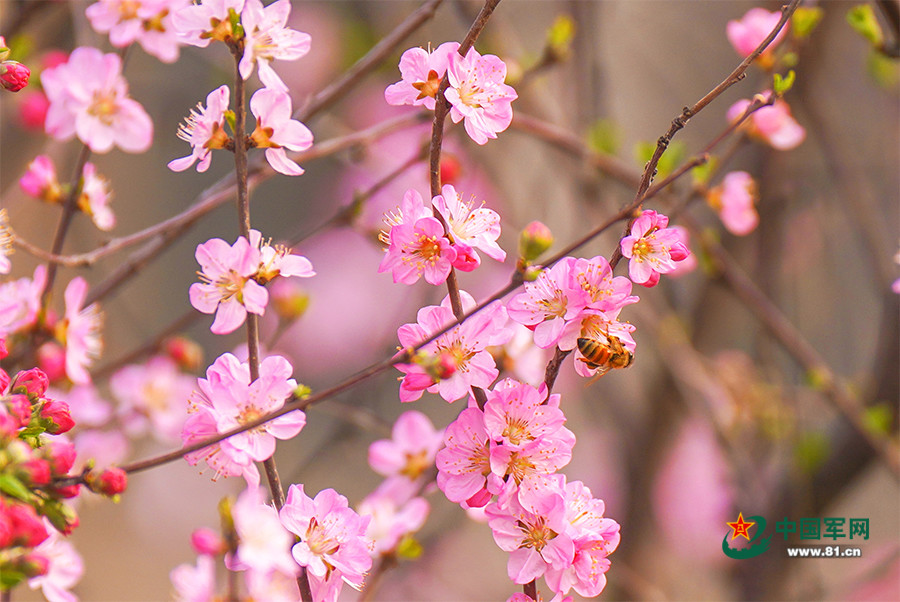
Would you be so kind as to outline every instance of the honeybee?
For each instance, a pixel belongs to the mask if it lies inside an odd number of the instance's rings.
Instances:
[[[633,361],[633,354],[623,346],[618,337],[605,333],[601,333],[606,337],[606,343],[592,337],[582,337],[577,339],[577,346],[584,358],[577,358],[586,364],[588,368],[598,370],[597,376],[601,376],[611,369],[621,369],[630,366]]]

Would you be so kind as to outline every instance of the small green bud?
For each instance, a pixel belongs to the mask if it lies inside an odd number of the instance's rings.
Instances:
[[[526,263],[532,262],[545,252],[552,246],[554,239],[551,231],[546,225],[539,221],[533,221],[526,226],[520,234],[518,247],[519,257]]]
[[[874,10],[870,4],[862,4],[850,9],[847,14],[847,20],[851,27],[865,38],[876,48],[882,48],[884,43],[884,35],[875,15]]]

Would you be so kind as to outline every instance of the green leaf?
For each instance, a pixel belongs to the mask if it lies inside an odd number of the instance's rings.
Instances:
[[[875,434],[882,435],[888,435],[891,431],[891,427],[893,416],[893,410],[887,403],[880,403],[866,408],[863,413],[862,419],[866,429]]]
[[[718,160],[712,155],[707,162],[697,166],[692,169],[691,172],[694,183],[698,185],[706,185],[711,178],[717,166]]]
[[[829,440],[823,432],[813,431],[802,434],[794,449],[794,459],[799,469],[805,473],[811,474],[818,470],[828,458],[831,452],[831,445]]]
[[[868,56],[866,65],[868,73],[876,81],[878,85],[887,90],[895,90],[900,82],[900,65],[897,60],[891,58],[876,49],[872,49]]]
[[[618,127],[611,119],[599,119],[590,126],[588,133],[588,144],[591,149],[597,152],[609,155],[615,155],[618,151],[620,144],[620,135]]]
[[[793,35],[798,39],[802,39],[808,37],[816,27],[824,15],[824,11],[819,7],[801,7],[796,9],[791,19],[791,23]]]
[[[875,48],[883,48],[884,35],[875,15],[874,10],[870,4],[862,4],[850,9],[847,14],[847,20],[851,27],[869,41]]]
[[[777,96],[782,96],[791,89],[795,81],[796,77],[794,70],[790,70],[786,76],[782,77],[780,73],[775,73],[773,77],[773,90]]]
[[[682,163],[685,155],[686,145],[680,141],[672,141],[669,145],[660,159],[657,165],[656,181],[664,178],[674,171],[675,168]],[[635,154],[640,161],[645,164],[650,161],[656,149],[657,144],[648,142],[639,142],[636,147]]]
[[[546,48],[547,52],[553,57],[558,60],[565,60],[571,55],[571,45],[575,32],[575,23],[571,16],[563,14],[557,16],[553,23],[547,31]]]
[[[16,477],[10,474],[0,474],[0,490],[8,495],[30,504],[34,498],[34,494]]]

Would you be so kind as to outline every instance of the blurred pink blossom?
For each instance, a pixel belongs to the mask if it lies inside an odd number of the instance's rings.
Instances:
[[[46,131],[58,140],[68,140],[75,135],[94,152],[106,153],[116,146],[127,152],[138,153],[146,151],[151,145],[153,134],[153,122],[140,104],[128,96],[128,85],[121,73],[122,64],[119,55],[112,53],[104,54],[96,48],[80,47],[72,51],[67,63],[42,71],[41,82],[50,102],[46,123]]]
[[[707,201],[713,209],[717,211],[725,227],[733,234],[740,236],[748,234],[755,229],[758,224],[759,218],[755,206],[758,196],[756,183],[749,173],[742,171],[735,171],[727,174],[720,185],[711,189],[707,196]]]
[[[753,137],[763,141],[778,150],[790,150],[800,145],[805,140],[806,130],[793,118],[789,105],[782,99],[777,99],[772,106],[765,106],[754,112],[744,124],[747,128],[748,133]],[[742,116],[752,101],[743,99],[738,101],[730,107],[727,113],[727,118],[730,122],[734,122]]]

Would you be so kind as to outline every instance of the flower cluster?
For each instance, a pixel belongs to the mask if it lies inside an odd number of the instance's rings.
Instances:
[[[503,261],[506,255],[496,242],[500,234],[500,221],[498,213],[484,207],[474,208],[474,201],[463,202],[452,185],[444,185],[441,194],[431,199],[434,210],[426,208],[420,194],[414,190],[407,191],[398,210],[385,218],[390,227],[380,238],[388,247],[378,272],[391,271],[395,283],[412,284],[423,278],[430,284],[438,285],[445,281],[453,268],[468,272],[478,267],[481,261],[476,249],[481,250],[495,260]],[[437,215],[447,224],[447,232]]]
[[[466,132],[476,143],[482,145],[507,128],[512,120],[511,102],[517,98],[517,93],[512,87],[504,83],[506,78],[506,64],[495,55],[481,55],[473,47],[463,56],[459,54],[459,43],[447,42],[430,52],[420,48],[411,48],[402,55],[399,65],[402,79],[385,90],[385,99],[391,105],[422,105],[430,110],[434,109],[438,94],[442,94],[450,106],[450,116],[455,124],[463,120]],[[442,92],[441,82],[446,76],[449,86]]]
[[[614,275],[607,260],[600,255],[590,259],[567,257],[541,272],[533,282],[525,283],[525,291],[511,298],[507,306],[510,318],[534,330],[534,343],[542,348],[557,347],[564,351],[576,350],[576,371],[585,376],[627,366],[635,349],[635,343],[630,334],[635,327],[618,320],[619,313],[626,305],[638,302],[638,297],[631,295],[632,283],[628,278]]]
[[[77,277],[70,281],[64,293],[65,309],[62,319],[50,314],[41,316],[40,312],[42,292],[46,283],[46,267],[40,264],[35,270],[33,277],[0,283],[0,336],[6,337],[11,349],[19,344],[25,333],[42,332],[50,341],[44,345],[57,345],[63,349],[63,372],[51,371],[54,377],[67,377],[73,384],[88,384],[91,379],[88,369],[102,351],[102,340],[100,336],[102,315],[97,304],[84,305],[87,295],[87,283],[83,278]]]
[[[307,54],[310,46],[310,35],[286,27],[291,7],[289,0],[280,0],[265,7],[260,0],[206,0],[208,2],[188,5],[172,14],[174,29],[184,43],[204,47],[212,40],[221,41],[242,52],[238,70],[244,80],[248,79],[257,64],[259,77],[265,87],[256,91],[250,99],[250,109],[257,122],[247,139],[237,141],[225,131],[225,124],[230,118],[233,126],[234,114],[228,109],[230,93],[227,86],[222,86],[208,94],[206,105],[198,104],[179,129],[178,136],[191,145],[191,155],[169,162],[169,168],[175,171],[183,171],[199,160],[197,170],[202,173],[209,167],[212,149],[234,149],[236,144],[265,149],[265,157],[274,171],[291,176],[301,175],[304,170],[287,156],[287,151],[304,151],[313,144],[313,135],[305,125],[292,118],[292,102],[286,86],[270,65],[272,60],[296,60]]]
[[[76,207],[91,218],[97,228],[103,231],[108,231],[115,227],[116,219],[109,205],[112,196],[109,181],[98,173],[93,163],[85,162],[76,192]],[[68,184],[62,184],[58,181],[56,170],[51,158],[46,155],[39,155],[29,164],[26,172],[19,180],[20,188],[32,198],[53,204],[64,203],[72,192]]]
[[[575,435],[566,428],[559,395],[549,395],[544,385],[539,389],[508,379],[496,383],[482,409],[472,402],[447,429],[444,440],[445,447],[437,453],[438,485],[448,498],[469,508],[483,507],[497,546],[510,553],[508,574],[513,583],[526,584],[541,576],[556,593],[565,594],[572,588],[586,596],[596,596],[605,586],[605,573],[609,566],[608,556],[618,544],[618,523],[603,517],[603,501],[595,499],[580,482],[566,483],[565,477],[556,472],[570,461]]]
[[[70,431],[75,424],[67,403],[50,398],[48,392],[48,378],[39,368],[17,373],[12,379],[0,368],[0,479],[4,485],[0,489],[0,571],[4,576],[0,589],[6,590],[23,581],[46,579],[56,562],[54,551],[60,540],[52,534],[69,534],[79,523],[78,516],[65,500],[80,494],[80,485],[57,485],[54,480],[68,476],[74,465],[76,454],[74,446],[59,435]],[[6,356],[5,344],[0,344],[1,355]]]
[[[185,446],[234,429],[281,408],[297,387],[297,383],[291,376],[294,367],[281,356],[271,356],[264,359],[259,365],[259,378],[251,382],[249,364],[239,361],[233,354],[227,353],[219,357],[207,370],[205,379],[201,378],[197,380],[198,393],[191,399],[190,414],[183,428],[182,438]],[[305,426],[306,418],[302,411],[296,410],[250,430],[242,432],[185,456],[190,464],[194,465],[204,459],[217,476],[243,475],[250,486],[255,488],[259,483],[259,472],[254,462],[261,462],[271,457],[275,450],[276,440],[293,438]]]
[[[181,42],[173,26],[173,14],[189,4],[189,0],[100,0],[86,8],[85,13],[95,31],[109,35],[110,43],[117,48],[126,48],[135,42],[139,43],[146,52],[156,57],[162,62],[171,63],[178,59]]]
[[[240,236],[232,246],[222,239],[214,238],[198,246],[195,256],[202,269],[199,273],[202,282],[193,284],[190,288],[190,302],[197,310],[207,314],[216,314],[210,330],[216,334],[228,334],[243,324],[248,312],[263,316],[268,300],[268,293],[264,285],[278,277],[312,277],[315,273],[310,262],[304,257],[291,254],[290,250],[282,246],[275,246],[263,241],[260,232],[253,230],[249,239]]]

